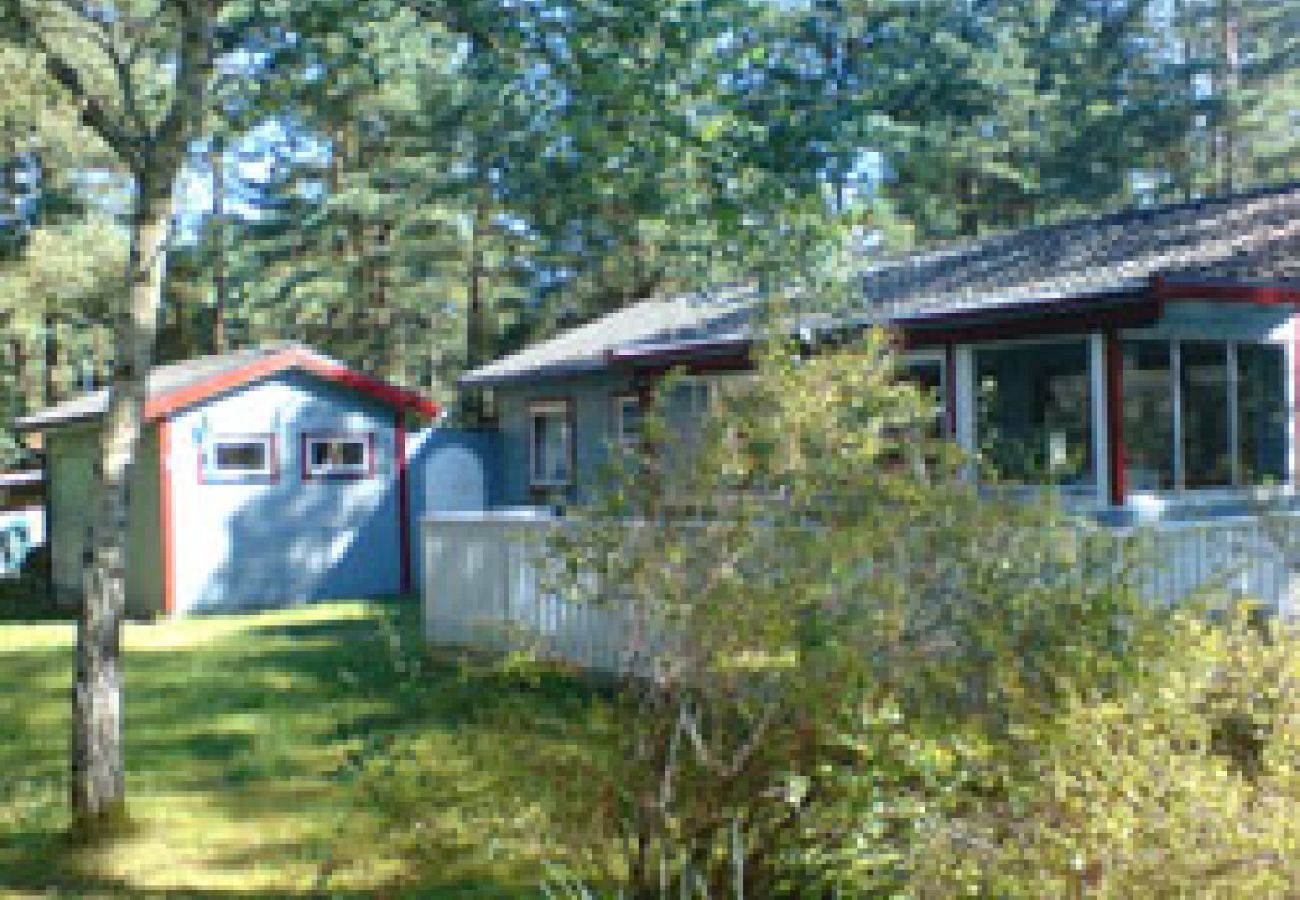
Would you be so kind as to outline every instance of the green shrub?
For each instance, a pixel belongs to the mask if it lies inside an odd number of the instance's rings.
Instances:
[[[632,672],[608,710],[617,751],[583,775],[596,800],[565,825],[567,842],[616,849],[587,875],[589,882],[634,898],[893,894],[909,890],[921,846],[978,811],[1009,804],[1026,756],[1026,735],[1045,731],[1081,688],[1114,692],[1126,683],[1147,629],[1107,538],[1071,529],[1049,505],[991,501],[962,477],[965,462],[929,435],[934,401],[897,379],[888,337],[874,333],[854,347],[809,359],[781,345],[763,355],[754,377],[724,390],[714,413],[689,441],[672,425],[675,379],[669,378],[646,425],[648,448],[618,465],[613,484],[550,548],[563,563],[553,586],[573,601],[615,607],[631,621]],[[539,789],[560,793],[574,773],[538,770]]]
[[[1080,693],[1025,756],[1028,761],[1006,803],[988,804],[936,824],[917,859],[920,864],[912,889],[918,895],[951,896],[963,893],[1003,896],[1294,896],[1300,888],[1300,814],[1300,640],[1285,623],[1254,624],[1245,612],[1217,625],[1201,612],[1178,614],[1167,633],[1164,652],[1151,651],[1145,671],[1129,688],[1109,697]]]

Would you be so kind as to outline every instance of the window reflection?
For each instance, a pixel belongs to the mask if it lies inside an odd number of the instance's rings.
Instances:
[[[942,361],[935,359],[914,359],[903,361],[898,375],[901,379],[916,386],[926,398],[933,402],[933,416],[927,437],[940,438],[946,434],[946,405],[944,367]]]
[[[1088,351],[1084,340],[991,348],[976,351],[976,419],[980,453],[998,478],[1019,482],[1084,485],[1093,481]]]
[[[1228,351],[1227,344],[1215,342],[1188,341],[1181,343],[1180,371],[1184,466],[1184,482],[1187,489],[1231,485],[1233,475],[1230,445]]]
[[[1285,480],[1287,473],[1287,421],[1284,348],[1280,345],[1244,344],[1237,347],[1239,396],[1238,411],[1242,476],[1247,484],[1277,483]]]
[[[1123,435],[1128,486],[1139,491],[1169,489],[1175,486],[1172,354],[1170,343],[1164,341],[1126,341],[1123,346]]]

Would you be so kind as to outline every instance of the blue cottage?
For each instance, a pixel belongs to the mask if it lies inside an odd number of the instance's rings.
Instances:
[[[139,617],[267,606],[326,599],[399,595],[410,591],[413,576],[412,521],[426,506],[408,482],[408,423],[437,415],[437,406],[424,397],[353,370],[300,344],[279,343],[159,367],[150,372],[143,433],[131,476],[132,518],[128,540],[128,613]],[[83,560],[89,536],[89,511],[96,498],[100,424],[109,396],[103,390],[75,398],[18,421],[20,430],[44,432],[48,482],[48,527],[54,596],[63,604],[76,604],[82,592]],[[422,447],[427,435],[412,435]]]

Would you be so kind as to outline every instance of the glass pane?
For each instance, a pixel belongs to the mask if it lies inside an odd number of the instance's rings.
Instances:
[[[533,420],[533,480],[539,483],[567,483],[569,479],[569,426],[567,414],[559,412],[534,413]]]
[[[623,397],[618,399],[618,439],[623,445],[634,446],[640,444],[642,432],[642,413],[641,404],[638,398],[630,397]]]
[[[1124,341],[1123,348],[1123,435],[1127,482],[1129,489],[1137,491],[1166,490],[1175,487],[1174,460],[1175,441],[1174,430],[1172,351],[1168,341]]]
[[[1241,344],[1237,349],[1239,380],[1239,426],[1242,475],[1247,484],[1280,483],[1287,477],[1287,421],[1284,347],[1271,344]]]
[[[250,442],[226,443],[216,444],[214,458],[216,469],[224,471],[259,472],[267,469],[267,448],[264,442]]]
[[[1181,371],[1184,478],[1187,489],[1230,485],[1232,478],[1229,419],[1227,345],[1219,342],[1190,341],[1181,343]]]
[[[1082,485],[1093,481],[1088,353],[1085,341],[1068,341],[976,351],[976,418],[980,453],[998,477],[1012,481]]]
[[[358,468],[365,465],[365,446],[362,441],[352,440],[320,440],[311,443],[311,461],[313,466],[319,468],[339,467]]]
[[[703,418],[709,410],[710,404],[710,383],[702,379],[690,379],[679,382],[674,388],[671,405],[674,412],[681,415],[684,421],[697,421]]]
[[[931,437],[940,437],[946,433],[946,399],[944,389],[943,364],[937,360],[915,360],[903,362],[900,368],[900,378],[917,386],[934,404],[933,426],[931,432]]]

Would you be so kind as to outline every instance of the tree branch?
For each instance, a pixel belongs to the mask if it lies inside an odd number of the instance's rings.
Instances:
[[[20,41],[39,52],[44,59],[46,69],[51,78],[70,95],[79,108],[81,122],[95,132],[128,165],[138,168],[138,146],[131,136],[115,123],[101,99],[93,95],[83,80],[77,68],[52,47],[26,12],[22,0],[10,0],[6,4],[17,26]]]
[[[152,133],[151,141],[164,157],[163,171],[173,171],[186,151],[186,138],[196,132],[204,114],[208,82],[215,63],[213,25],[222,0],[170,0],[181,18],[181,33],[177,56],[176,88],[166,113]]]

